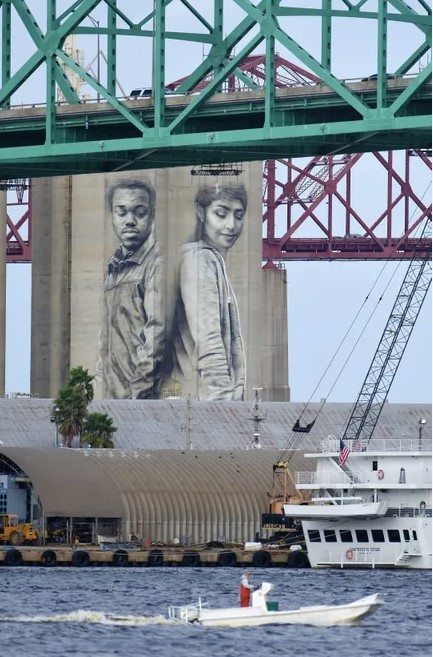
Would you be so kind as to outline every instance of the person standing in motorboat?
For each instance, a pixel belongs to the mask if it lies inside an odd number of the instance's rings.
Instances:
[[[251,592],[259,588],[251,583],[251,571],[245,571],[241,577],[239,593],[240,593],[240,607],[249,607],[251,599]]]

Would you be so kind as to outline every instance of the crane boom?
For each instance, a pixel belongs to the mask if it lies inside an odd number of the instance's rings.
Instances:
[[[342,440],[370,441],[377,423],[421,308],[431,284],[432,268],[430,254],[426,251],[421,259],[413,258],[410,263],[367,374],[342,436]],[[420,246],[424,244],[423,238],[431,237],[431,219],[427,219],[419,242]]]

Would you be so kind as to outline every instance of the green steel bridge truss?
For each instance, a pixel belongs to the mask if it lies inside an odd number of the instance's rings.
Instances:
[[[155,0],[141,18],[136,17],[145,3],[115,0],[46,0],[42,19],[40,15],[42,0],[0,0],[2,61],[0,100],[0,179],[4,179],[257,160],[266,159],[415,148],[431,149],[431,8],[426,0],[272,0]],[[333,34],[342,24],[353,29],[368,22],[375,46],[376,71],[366,71],[367,77],[356,81],[342,80],[335,73]],[[129,39],[140,40],[152,54],[139,61],[152,77],[152,90],[149,98],[133,99],[118,95],[119,51]],[[106,46],[107,57],[103,77],[97,77],[66,51],[65,44],[68,35],[97,36]],[[167,91],[168,50],[173,41],[186,51],[200,43],[208,52],[197,65],[185,57],[186,76],[171,95]],[[297,86],[277,84],[275,62],[277,52],[282,52],[319,82]],[[265,53],[265,76],[261,85],[242,71],[242,63],[251,53]],[[407,28],[414,37],[414,47],[389,71],[390,52],[399,52],[394,36]],[[14,101],[43,67],[46,89],[36,88],[32,104]],[[97,97],[97,103],[83,100],[71,80],[71,72],[89,86]],[[189,14],[190,32],[172,30],[175,11]],[[319,25],[316,47],[308,49],[299,34],[299,24],[305,33]],[[23,54],[17,28],[26,30],[26,42],[33,43],[28,53]],[[241,92],[231,91],[227,82],[234,77],[244,85]],[[239,18],[227,31],[228,12],[235,9]],[[58,102],[59,91],[64,101]]]

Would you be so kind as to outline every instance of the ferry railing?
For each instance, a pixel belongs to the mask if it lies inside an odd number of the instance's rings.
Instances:
[[[432,440],[422,438],[420,441],[419,436],[416,438],[388,439],[356,440],[347,440],[345,444],[352,454],[365,452],[374,453],[391,452],[428,453],[432,453]],[[321,452],[338,456],[340,448],[339,439],[334,436],[329,436],[320,443]]]
[[[396,506],[394,505],[389,507],[387,511],[386,516],[406,518],[406,517],[415,518],[428,518],[432,517],[432,509],[431,505],[426,507],[425,503],[421,502],[420,506],[400,505]]]
[[[351,469],[352,482],[349,482],[347,474],[342,471],[325,472],[299,471],[294,473],[295,483],[296,486],[335,487],[342,486],[355,488],[362,486],[373,488],[391,487],[396,490],[406,487],[406,481],[401,480],[401,476],[400,471],[396,471],[392,476],[387,473],[386,482],[378,479],[378,471],[370,471],[368,472]],[[420,469],[417,473],[412,473],[411,477],[418,487],[431,487],[431,474]]]
[[[319,473],[308,471],[303,472],[295,472],[295,485],[307,485],[326,486],[343,485],[348,486],[348,480],[347,476],[343,471],[339,472],[325,473]],[[361,483],[365,483],[365,473],[351,471],[356,478],[357,484]]]

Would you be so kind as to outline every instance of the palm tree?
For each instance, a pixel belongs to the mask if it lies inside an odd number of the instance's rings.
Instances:
[[[87,402],[83,395],[74,388],[67,387],[59,391],[58,395],[54,402],[50,418],[57,426],[59,432],[63,439],[63,446],[67,447],[71,447],[74,436],[79,435],[81,431],[84,420],[87,415]]]
[[[83,396],[88,404],[94,399],[94,390],[92,382],[95,376],[89,374],[89,371],[81,366],[78,366],[70,370],[69,379],[66,387],[73,388]]]
[[[88,415],[84,421],[81,432],[80,445],[88,444],[94,448],[113,448],[114,444],[112,437],[117,430],[117,428],[113,426],[113,420],[106,413],[94,412]]]
[[[71,447],[74,436],[78,435],[80,439],[80,446],[87,443],[96,448],[114,448],[112,437],[117,430],[113,425],[113,420],[105,413],[88,413],[87,407],[94,397],[94,390],[92,382],[94,378],[82,365],[70,370],[69,378],[66,387],[59,391],[58,396],[54,401],[50,418],[56,425],[59,432],[63,439],[63,446]]]

